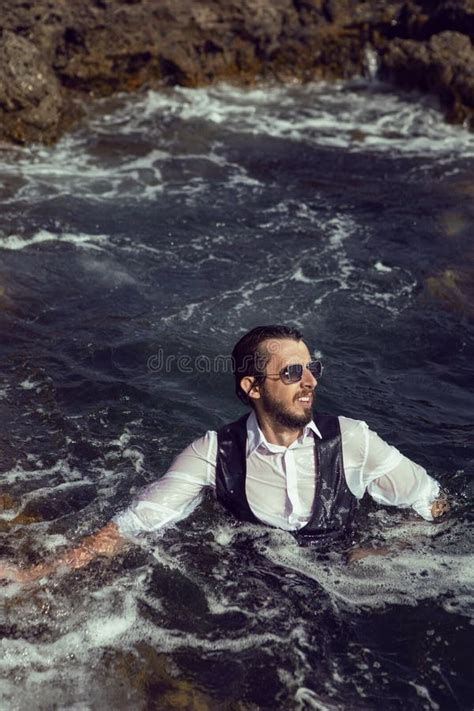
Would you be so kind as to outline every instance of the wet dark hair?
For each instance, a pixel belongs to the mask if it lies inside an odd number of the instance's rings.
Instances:
[[[256,327],[244,335],[235,346],[232,352],[232,364],[235,382],[235,391],[238,398],[244,403],[254,408],[253,400],[242,390],[240,383],[241,379],[246,376],[251,376],[255,377],[254,387],[261,384],[264,379],[265,368],[272,354],[262,347],[262,343],[269,339],[279,340],[288,339],[299,341],[303,339],[303,334],[295,328],[282,325],[269,325]]]

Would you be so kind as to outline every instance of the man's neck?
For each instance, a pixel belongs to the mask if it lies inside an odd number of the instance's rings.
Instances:
[[[303,434],[303,428],[295,429],[291,429],[265,417],[257,416],[259,426],[266,439],[269,443],[281,446],[288,447],[296,441]]]

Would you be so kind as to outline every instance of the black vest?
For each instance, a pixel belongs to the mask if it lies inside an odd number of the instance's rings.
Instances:
[[[344,542],[350,537],[352,520],[357,498],[349,491],[344,474],[341,437],[339,421],[335,416],[319,413],[314,415],[314,421],[322,436],[321,440],[315,433],[316,486],[310,519],[304,527],[293,533],[299,545],[314,545],[324,548],[336,542]],[[218,431],[218,448],[216,468],[216,497],[225,508],[239,520],[262,524],[254,515],[248,503],[245,490],[246,472],[247,414],[238,420],[225,426]]]

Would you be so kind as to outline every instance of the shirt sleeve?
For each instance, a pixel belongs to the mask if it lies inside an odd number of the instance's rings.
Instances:
[[[113,519],[124,536],[135,536],[148,532],[156,531],[171,523],[176,522],[188,516],[201,501],[203,488],[215,485],[215,468],[217,448],[216,433],[209,430],[204,437],[196,440],[178,455],[167,472],[158,480],[143,490],[127,509]]]
[[[366,490],[377,503],[390,506],[397,506],[403,508],[411,507],[426,520],[433,520],[431,505],[439,494],[440,487],[437,481],[427,474],[426,470],[406,457],[395,447],[385,442],[362,421],[349,421],[354,424],[348,426],[348,419],[344,418],[350,458],[359,463],[357,480],[358,496]],[[352,491],[351,482],[347,481]]]

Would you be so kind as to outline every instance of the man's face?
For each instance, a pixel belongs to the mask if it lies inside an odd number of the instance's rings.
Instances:
[[[305,426],[312,418],[312,409],[317,381],[308,369],[304,367],[302,379],[298,383],[284,384],[278,374],[286,366],[293,364],[299,364],[306,366],[311,359],[309,351],[303,341],[269,339],[263,345],[271,355],[265,371],[267,376],[258,390],[259,397],[254,400],[258,415],[268,417],[276,423],[292,430],[298,430]]]

